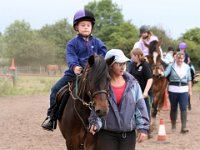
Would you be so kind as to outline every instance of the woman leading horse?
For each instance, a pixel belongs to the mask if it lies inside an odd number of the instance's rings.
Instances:
[[[70,150],[77,150],[81,149],[92,150],[94,149],[94,142],[95,138],[88,131],[88,118],[92,109],[94,110],[99,117],[105,116],[108,111],[108,90],[110,79],[106,62],[102,56],[91,56],[88,61],[88,63],[85,68],[79,83],[76,79],[76,85],[74,89],[70,88],[70,95],[66,105],[62,116],[59,121],[59,126],[62,134],[66,141],[67,149]]]

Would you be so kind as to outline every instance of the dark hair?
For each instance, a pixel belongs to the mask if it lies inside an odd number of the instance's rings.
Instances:
[[[174,51],[174,48],[170,46],[168,47],[168,51]]]

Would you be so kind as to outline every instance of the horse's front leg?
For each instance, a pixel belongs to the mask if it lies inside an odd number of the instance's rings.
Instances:
[[[96,147],[95,149],[97,137],[96,135],[93,135],[89,133],[87,133],[87,134],[84,145],[84,150],[96,150]]]
[[[67,150],[81,150],[81,145],[80,144],[81,142],[79,137],[72,137],[68,142],[66,139],[66,144]]]

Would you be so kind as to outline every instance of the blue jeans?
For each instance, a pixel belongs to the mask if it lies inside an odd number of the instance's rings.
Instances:
[[[178,102],[179,104],[179,106],[181,111],[185,111],[187,110],[188,100],[189,95],[188,92],[180,93],[169,92],[169,98],[171,105],[171,111],[176,112],[178,107]]]
[[[54,110],[56,106],[56,96],[58,91],[64,86],[68,84],[68,82],[73,81],[75,78],[75,76],[68,76],[64,75],[63,77],[59,79],[51,89],[50,98],[50,107],[48,108],[47,115],[50,116]]]

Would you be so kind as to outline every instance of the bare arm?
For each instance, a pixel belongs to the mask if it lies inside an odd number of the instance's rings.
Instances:
[[[148,96],[148,93],[152,85],[153,81],[153,79],[151,78],[147,80],[147,83],[143,93],[144,98]]]
[[[188,85],[189,87],[189,91],[188,91],[190,96],[192,96],[192,81],[189,81]]]

